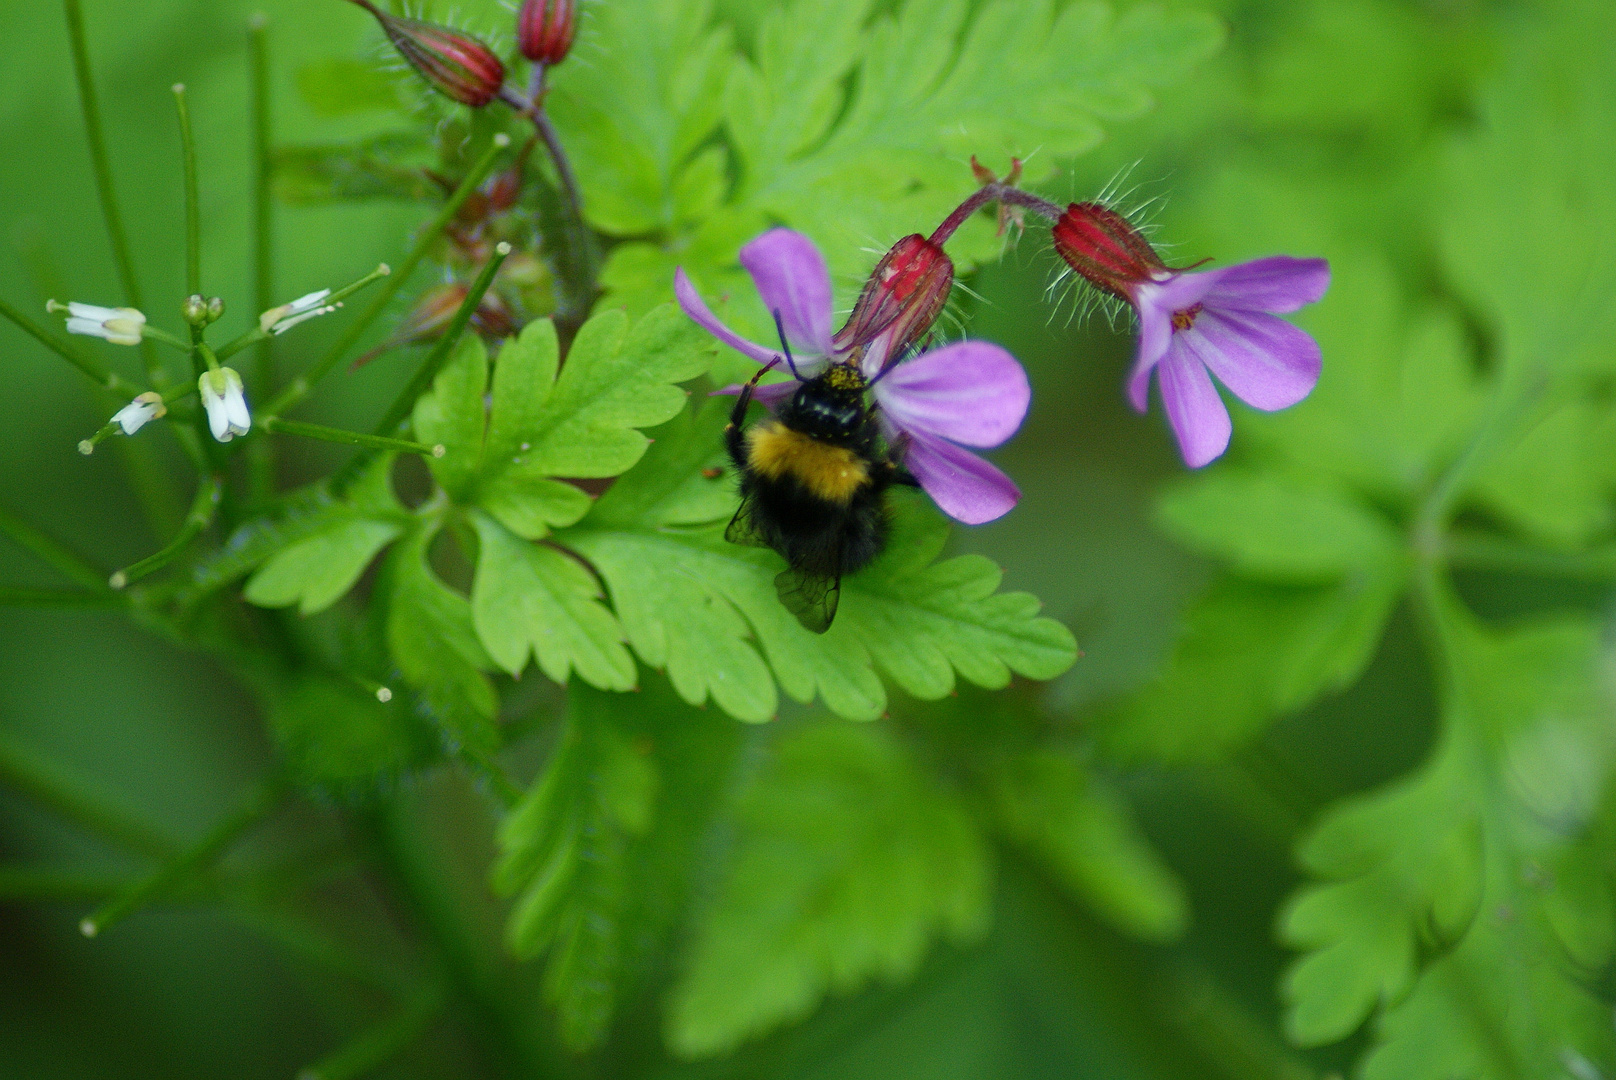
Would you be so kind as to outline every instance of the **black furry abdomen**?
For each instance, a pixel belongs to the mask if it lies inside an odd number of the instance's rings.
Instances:
[[[740,494],[750,502],[749,523],[757,538],[780,554],[792,569],[831,578],[856,572],[877,556],[885,545],[890,528],[884,484],[874,481],[863,486],[845,503],[834,503],[818,498],[790,478],[768,479],[743,473]]]

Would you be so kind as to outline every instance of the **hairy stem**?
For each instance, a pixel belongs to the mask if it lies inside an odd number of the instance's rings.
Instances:
[[[465,202],[489,175],[498,156],[511,143],[507,135],[499,134],[426,229],[381,292],[324,357],[305,375],[295,379],[270,402],[265,411],[272,414],[282,414],[292,405],[306,397],[310,389],[334,369],[386,308],[433,246]]]
[[[599,293],[598,278],[601,260],[598,241],[584,218],[581,192],[559,136],[542,104],[543,91],[542,72],[536,72],[531,100],[514,91],[502,88],[500,100],[530,120],[552,163],[560,186],[558,213],[542,214],[540,223],[546,246],[554,252],[557,276],[562,288],[563,309],[556,316],[557,327],[565,330],[567,339],[585,321]]]
[[[1065,211],[1055,204],[1025,191],[1001,183],[991,183],[983,186],[963,202],[938,226],[929,239],[932,244],[941,246],[976,212],[993,202],[1002,202],[1027,208],[1053,221],[1058,220]]]
[[[190,880],[212,865],[221,854],[247,831],[273,813],[282,803],[287,786],[281,777],[276,776],[260,783],[241,807],[218,823],[200,842],[180,854],[152,875],[130,886],[80,923],[80,928],[86,937],[94,937],[128,915]]]
[[[109,241],[127,305],[134,308],[145,310],[116,196],[90,64],[80,0],[64,0],[64,8],[89,153]],[[161,387],[164,381],[156,350],[143,340],[140,346],[148,377],[154,385]]]

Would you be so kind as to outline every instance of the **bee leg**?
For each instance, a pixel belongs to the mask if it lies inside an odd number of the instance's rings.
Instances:
[[[761,368],[753,378],[742,387],[731,413],[729,421],[724,431],[725,445],[730,456],[738,468],[744,468],[746,464],[746,452],[742,428],[756,387],[761,378],[771,370],[778,362],[777,358]]]
[[[909,434],[901,432],[891,446],[891,453],[887,460],[883,462],[889,483],[917,488],[921,486],[918,480],[903,466],[902,461],[906,457],[910,443]]]

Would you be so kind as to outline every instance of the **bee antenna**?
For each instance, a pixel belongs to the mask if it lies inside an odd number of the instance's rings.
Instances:
[[[889,359],[879,372],[868,382],[867,386],[872,387],[898,366],[912,356],[924,351],[931,344],[932,336],[928,336],[925,343],[914,341],[907,344],[896,357]]]
[[[785,355],[785,359],[792,376],[799,381],[804,381],[797,371],[792,353],[783,328],[783,322],[781,313],[779,309],[775,309],[773,313],[780,341]]]

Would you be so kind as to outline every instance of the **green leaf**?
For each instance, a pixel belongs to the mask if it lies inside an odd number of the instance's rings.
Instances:
[[[585,681],[600,688],[622,691],[635,687],[635,663],[622,643],[623,633],[613,615],[598,601],[600,586],[590,571],[562,551],[518,538],[493,519],[479,514],[474,517],[480,548],[472,595],[472,607],[477,633],[495,662],[514,676],[521,675],[531,651],[541,669],[551,680],[564,685],[574,670]]]
[[[1124,757],[1181,762],[1217,760],[1258,734],[1276,717],[1302,708],[1323,694],[1353,684],[1374,654],[1385,622],[1403,589],[1405,570],[1395,559],[1351,574],[1329,586],[1277,586],[1223,577],[1185,614],[1183,634],[1158,679],[1104,718],[1103,737],[1110,750]]]
[[[356,517],[336,521],[318,533],[281,549],[262,566],[249,581],[244,592],[248,602],[265,607],[285,607],[297,602],[301,614],[306,616],[324,610],[346,594],[379,551],[403,532],[403,526],[396,521]]]
[[[994,815],[1005,834],[1048,868],[1063,885],[1119,930],[1146,939],[1171,940],[1180,936],[1188,924],[1189,908],[1183,886],[1142,835],[1125,803],[1070,758],[1050,751],[1037,751],[1008,760],[993,776]]]
[[[1608,532],[1612,521],[1610,494],[1616,485],[1616,422],[1609,400],[1573,400],[1545,417],[1502,454],[1491,459],[1478,477],[1476,496],[1481,503],[1536,542],[1562,548],[1581,546]]]
[[[563,1037],[576,1050],[593,1047],[604,1035],[614,1009],[626,939],[631,841],[649,832],[660,785],[658,770],[646,747],[630,740],[623,728],[621,700],[576,686],[569,694],[568,718],[558,747],[540,778],[499,830],[502,854],[493,879],[500,892],[517,897],[506,933],[508,947],[518,958],[533,959],[554,945],[545,978],[546,996],[558,1006]]]
[[[830,722],[783,731],[758,774],[738,796],[732,853],[715,897],[699,918],[685,971],[670,993],[666,1025],[668,1044],[681,1057],[720,1054],[783,1023],[803,1018],[828,993],[848,993],[873,980],[896,981],[912,976],[936,936],[968,941],[986,929],[991,875],[987,849],[963,806],[918,770],[899,745],[877,728]]]
[[[884,710],[887,695],[874,671],[877,667],[911,695],[932,701],[953,691],[956,674],[992,689],[1007,685],[1012,671],[1034,678],[1050,679],[1072,664],[1077,650],[1069,631],[1052,620],[1037,617],[1038,601],[1024,593],[995,594],[1001,573],[989,560],[970,555],[933,563],[947,539],[947,525],[917,497],[893,494],[894,530],[886,554],[862,572],[844,579],[837,620],[826,635],[810,634],[780,604],[772,581],[784,565],[773,552],[726,543],[721,534],[736,505],[728,483],[702,477],[702,468],[719,460],[725,408],[709,404],[689,426],[672,426],[642,465],[616,483],[578,527],[556,536],[557,542],[584,555],[603,577],[633,649],[648,666],[665,667],[677,690],[694,705],[710,697],[738,719],[763,719],[772,714],[773,696],[756,657],[760,651],[786,694],[806,703],[819,693],[833,711],[850,718],[874,718]]]
[[[312,111],[323,117],[334,117],[369,111],[398,110],[401,104],[395,79],[376,65],[349,58],[332,58],[302,65],[296,70],[295,81],[299,94]]]
[[[592,53],[588,63],[567,64],[556,70],[549,105],[578,170],[590,222],[615,234],[642,234],[694,219],[725,194],[725,153],[718,146],[696,153],[722,120],[722,92],[734,56],[728,29],[711,27],[711,0],[607,0],[583,7],[580,34],[612,43],[610,48]]]
[[[1394,561],[1399,547],[1398,538],[1385,519],[1343,493],[1271,473],[1257,473],[1222,467],[1171,487],[1158,501],[1158,519],[1164,529],[1187,546],[1232,563],[1234,571],[1260,579],[1281,582],[1328,581],[1356,568]]]
[[[295,781],[303,786],[335,792],[365,790],[431,760],[438,744],[433,731],[410,713],[401,697],[385,703],[349,680],[333,676],[313,674],[298,677],[275,702],[270,714],[270,727],[279,750]]]
[[[428,463],[435,479],[452,496],[463,499],[481,471],[484,431],[486,420],[484,397],[487,384],[487,350],[478,334],[468,334],[463,337],[434,379],[432,389],[417,400],[413,412],[413,427],[417,439],[429,445],[442,444],[445,448],[444,456],[429,458]]]
[[[1376,1043],[1363,1063],[1370,1080],[1400,1080],[1441,1075],[1496,1080],[1524,1075],[1554,1075],[1573,1054],[1607,1069],[1616,1056],[1607,1010],[1566,963],[1566,949],[1600,963],[1608,956],[1609,929],[1584,930],[1564,922],[1565,892],[1602,912],[1611,910],[1610,882],[1587,874],[1595,815],[1600,813],[1613,751],[1606,710],[1596,690],[1595,629],[1582,620],[1556,621],[1499,633],[1482,630],[1449,601],[1440,613],[1449,664],[1443,731],[1435,757],[1420,773],[1383,791],[1353,798],[1330,812],[1300,850],[1306,868],[1324,881],[1301,892],[1283,918],[1282,934],[1308,953],[1286,977],[1287,1030],[1298,1043],[1315,1044],[1341,1039],[1378,1008]],[[1568,869],[1564,883],[1542,872],[1554,864]]]
[[[500,734],[495,722],[499,704],[493,686],[483,673],[494,665],[476,635],[470,601],[443,583],[427,564],[427,553],[437,530],[425,527],[395,546],[386,568],[389,581],[386,634],[390,654],[405,680],[418,691],[427,710],[453,742],[476,754],[490,753],[500,745]]]

